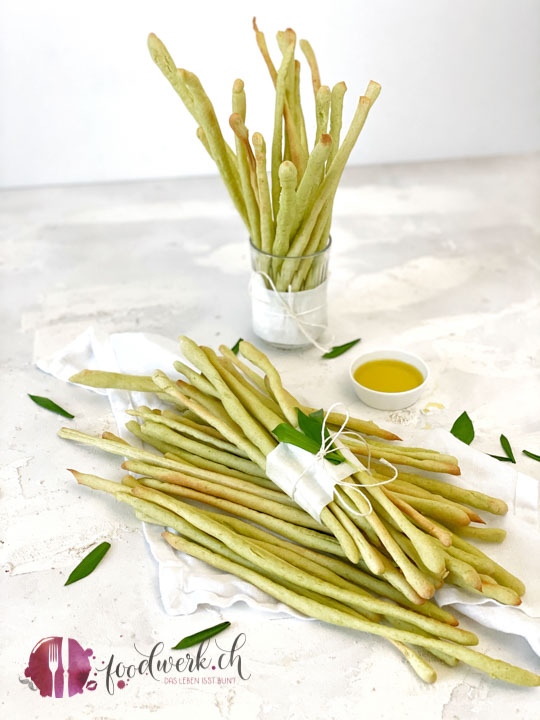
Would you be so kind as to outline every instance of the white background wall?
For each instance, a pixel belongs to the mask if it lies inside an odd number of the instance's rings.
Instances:
[[[255,13],[276,59],[275,31],[290,26],[312,42],[318,55],[323,83],[331,85],[343,78],[349,87],[344,117],[349,118],[370,77],[382,83],[383,92],[352,157],[352,163],[402,161],[461,156],[520,152],[540,149],[540,4],[539,0],[307,0],[239,1],[123,0],[4,0],[0,6],[0,186],[12,186],[203,174],[215,171],[195,136],[195,123],[151,60],[146,47],[146,35],[152,30],[164,40],[178,65],[198,73],[228,134],[231,82],[238,76],[245,80],[248,98],[248,127],[271,137],[272,85],[254,41],[250,20]],[[308,75],[304,70],[304,106],[309,113],[314,109]]]

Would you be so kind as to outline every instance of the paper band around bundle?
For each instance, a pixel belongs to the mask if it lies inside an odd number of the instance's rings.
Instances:
[[[293,499],[316,520],[320,523],[320,514],[323,508],[334,499],[335,486],[356,472],[360,468],[351,466],[347,461],[337,465],[330,462],[296,446],[285,443],[280,443],[267,457],[266,473],[269,478],[288,495]]]
[[[327,280],[313,289],[294,292],[278,292],[266,273],[252,272],[250,287],[253,329],[258,336],[268,342],[297,346],[312,344],[319,347],[316,341],[327,327]],[[320,346],[324,352],[328,349]],[[271,287],[266,287],[269,280]]]
[[[369,447],[364,438],[356,432],[345,431],[348,414],[341,428],[335,433],[326,433],[326,425],[329,414],[338,403],[327,411],[322,428],[324,440],[318,454],[314,454],[294,445],[280,442],[276,448],[269,453],[266,460],[266,474],[272,481],[317,521],[321,522],[321,512],[334,498],[336,487],[345,485],[359,493],[370,508],[366,514],[349,507],[351,515],[362,516],[372,513],[372,506],[368,498],[361,488],[367,486],[355,481],[351,482],[347,481],[354,473],[361,472],[371,476]],[[338,441],[341,436],[353,436],[366,444],[368,451],[367,468],[362,464],[350,449]],[[378,461],[393,469],[394,475],[382,481],[369,483],[372,486],[384,485],[394,481],[398,474],[396,468],[384,459]],[[325,456],[337,448],[345,461],[338,465],[326,460]]]

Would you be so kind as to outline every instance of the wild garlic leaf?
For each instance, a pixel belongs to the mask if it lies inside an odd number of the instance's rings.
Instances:
[[[103,542],[95,547],[76,567],[71,573],[65,583],[65,586],[69,585],[82,579],[92,573],[108,551],[112,545],[108,542]]]
[[[454,436],[466,444],[470,445],[475,436],[473,423],[465,410],[455,421],[450,431]]]
[[[506,437],[502,433],[500,437],[500,442],[502,447],[505,452],[508,459],[514,464],[516,464],[516,462],[510,443]]]
[[[353,340],[338,346],[333,346],[330,351],[329,351],[321,356],[326,359],[331,359],[339,356],[343,354],[353,347],[359,342],[361,341],[361,337]]]
[[[46,397],[28,394],[31,400],[38,405],[43,408],[60,415],[71,419],[75,416],[58,405],[53,401]]]
[[[239,351],[239,346],[240,344],[243,340],[243,338],[239,338],[235,344],[231,347],[232,352],[237,355]]]
[[[228,628],[231,624],[230,622],[226,621],[183,638],[178,644],[171,648],[173,650],[181,650],[198,644],[214,636]]]

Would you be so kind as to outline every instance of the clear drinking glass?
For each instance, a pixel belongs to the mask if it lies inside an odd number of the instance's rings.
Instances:
[[[303,347],[313,343],[322,335],[327,325],[327,282],[331,237],[325,249],[316,253],[294,257],[274,255],[260,250],[250,241],[252,272],[250,289],[253,331],[262,339],[278,347],[285,348]]]

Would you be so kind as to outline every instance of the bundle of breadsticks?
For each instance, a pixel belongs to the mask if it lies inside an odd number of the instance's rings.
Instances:
[[[352,476],[335,488],[334,498],[321,512],[318,522],[265,474],[267,458],[278,445],[275,429],[286,422],[297,431],[299,413],[315,413],[288,392],[271,360],[248,341],[239,343],[239,356],[223,345],[219,354],[182,336],[179,343],[186,363],[178,359],[174,367],[185,379],[173,379],[160,369],[150,377],[84,370],[70,379],[85,386],[155,393],[164,409],[143,406],[129,411],[128,430],[153,450],[144,449],[106,432],[100,438],[63,427],[59,435],[128,458],[121,466],[128,472],[119,483],[72,470],[79,484],[110,493],[118,500],[132,506],[140,519],[171,529],[162,534],[172,547],[246,580],[294,609],[320,620],[376,635],[390,641],[423,680],[433,683],[437,674],[415,647],[453,667],[460,661],[510,683],[539,686],[540,676],[470,649],[479,641],[473,633],[458,627],[458,619],[435,603],[436,590],[446,582],[510,605],[520,605],[524,583],[477,548],[471,541],[502,542],[504,530],[487,527],[479,511],[502,516],[508,509],[503,501],[447,482],[444,474],[459,475],[458,460],[433,450],[401,446],[398,437],[370,422],[333,412],[326,413],[329,433],[346,424],[351,433],[340,440],[358,461]]]
[[[329,242],[333,203],[336,190],[347,161],[367,118],[368,112],[380,93],[380,84],[370,81],[364,96],[360,97],[352,122],[341,144],[342,111],[346,85],[341,81],[332,88],[321,84],[317,61],[309,41],[300,40],[300,46],[310,67],[316,114],[316,133],[310,150],[300,96],[300,62],[295,59],[296,33],[290,28],[276,35],[282,59],[277,68],[270,55],[264,35],[258,28],[254,18],[253,25],[258,45],[270,74],[275,90],[275,107],[270,164],[270,183],[268,178],[266,145],[263,135],[257,131],[250,137],[246,122],[246,97],[243,80],[236,78],[232,90],[232,113],[228,121],[234,134],[234,149],[225,141],[213,107],[198,77],[192,72],[178,68],[162,42],[153,34],[149,34],[148,45],[152,58],[178,94],[198,125],[197,136],[215,162],[232,200],[246,226],[253,245],[264,253],[279,257],[261,261],[261,269],[271,277],[276,289],[298,291],[316,286],[318,281],[311,256],[325,249]]]

